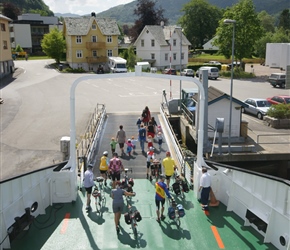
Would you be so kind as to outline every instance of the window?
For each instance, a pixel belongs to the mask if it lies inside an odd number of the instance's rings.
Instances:
[[[155,40],[153,38],[151,41],[151,46],[154,47],[155,45]]]
[[[107,50],[107,56],[110,57],[113,55],[112,50]]]
[[[92,24],[92,30],[96,30],[96,24]]]
[[[1,23],[1,31],[6,31],[6,28],[4,23]]]
[[[107,36],[107,43],[112,43],[112,36]]]
[[[176,46],[176,39],[174,39],[173,42],[173,46]]]
[[[96,36],[92,36],[91,39],[92,42],[97,42],[97,37]]]
[[[3,43],[3,49],[8,49],[7,43],[8,42],[4,40]]]
[[[155,54],[153,52],[151,55],[151,59],[155,60],[153,59],[155,59]]]
[[[181,60],[184,60],[184,53],[182,51],[181,56]]]
[[[173,53],[173,60],[176,60],[176,53]]]
[[[95,57],[97,57],[97,51],[95,50],[92,51],[92,56]]]
[[[10,26],[9,29],[10,32],[14,32],[14,27],[12,26]]]
[[[76,57],[78,58],[82,58],[83,56],[82,50],[77,50],[76,53]]]
[[[168,61],[168,53],[166,53],[165,56],[165,61]]]
[[[142,39],[141,42],[141,47],[144,47],[144,39]]]
[[[76,42],[77,44],[81,44],[82,42],[82,37],[80,36],[76,36]]]

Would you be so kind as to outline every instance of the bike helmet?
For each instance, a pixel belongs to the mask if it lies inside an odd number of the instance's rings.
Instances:
[[[92,169],[94,167],[92,166],[94,165],[90,164],[86,167]]]
[[[149,148],[150,151],[154,151],[154,148],[152,147]]]
[[[103,154],[104,156],[108,156],[108,151],[104,151]]]
[[[171,155],[171,154],[168,150],[166,153],[167,158],[168,157],[172,156]]]

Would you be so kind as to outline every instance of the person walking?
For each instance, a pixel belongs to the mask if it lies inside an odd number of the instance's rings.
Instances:
[[[208,208],[208,206],[209,197],[211,186],[211,178],[207,171],[207,169],[206,167],[202,167],[202,174],[200,179],[200,183],[199,192],[201,191],[201,199],[202,209],[206,211],[210,210]]]
[[[147,168],[147,172],[146,173],[147,179],[149,178],[150,181],[152,181],[152,177],[151,164],[155,158],[154,148],[152,147],[151,146],[148,150],[147,155],[146,164]]]
[[[120,159],[119,160],[118,155],[115,151],[114,155],[113,153],[113,157],[110,161],[109,165],[109,169],[113,183],[112,184],[112,185],[113,190],[116,186],[116,182],[121,180],[120,179],[121,173],[124,169],[123,165]]]
[[[121,232],[119,227],[120,225],[120,221],[122,210],[123,212],[124,204],[123,195],[130,196],[135,196],[135,193],[128,192],[122,189],[121,188],[121,182],[119,181],[116,182],[116,186],[111,192],[111,196],[113,200],[112,205],[112,207],[114,215],[114,219],[117,233]]]
[[[86,206],[86,210],[89,211],[91,210],[91,205],[90,207],[91,199],[92,189],[95,184],[94,181],[94,175],[92,170],[94,165],[90,164],[87,166],[87,169],[84,174],[83,185],[85,188],[87,196]]]
[[[162,161],[165,172],[166,177],[166,181],[168,188],[170,184],[170,179],[171,177],[174,173],[174,171],[177,167],[175,162],[174,159],[171,158],[171,154],[168,150],[168,152],[166,152],[166,158],[162,159],[164,160]]]
[[[123,155],[125,154],[124,151],[124,146],[126,139],[126,134],[124,130],[123,129],[123,125],[120,125],[119,128],[118,133],[117,131],[116,139],[119,144],[119,146],[121,150],[121,154]]]
[[[104,179],[104,185],[107,186],[107,177],[109,166],[108,152],[106,151],[104,151],[100,161],[100,167],[99,167],[101,175]]]
[[[147,126],[149,121],[151,118],[151,114],[149,109],[147,105],[142,112],[141,116],[142,118],[142,122],[143,122],[145,126]]]
[[[114,137],[112,137],[110,143],[111,151],[113,156],[114,151],[115,153],[116,147],[116,145],[119,143],[116,142]]]
[[[155,128],[155,127],[152,123],[152,121],[149,121],[149,125],[147,127],[147,138],[149,135],[154,139],[156,133]]]
[[[140,127],[140,126],[142,122],[140,117],[138,117],[136,124],[138,128],[139,131]]]
[[[164,182],[166,178],[165,175],[162,174],[159,176],[160,180],[159,182],[156,182],[155,187],[156,192],[155,195],[155,202],[156,206],[157,222],[160,223],[160,220],[164,220],[165,218],[164,213],[165,195],[170,199],[171,199],[171,196],[168,190],[167,186]],[[161,207],[161,214],[160,211],[160,205]]]
[[[144,148],[146,140],[146,129],[144,128],[144,124],[141,124],[140,127],[138,134],[140,145],[140,147],[142,151],[142,153],[145,153]]]

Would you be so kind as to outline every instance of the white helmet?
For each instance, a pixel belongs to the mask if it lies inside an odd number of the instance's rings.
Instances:
[[[104,151],[103,154],[104,156],[108,156],[108,151]]]

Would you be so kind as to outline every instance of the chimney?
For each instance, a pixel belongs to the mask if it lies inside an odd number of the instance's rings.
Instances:
[[[163,29],[164,27],[164,21],[161,21],[160,24]]]

